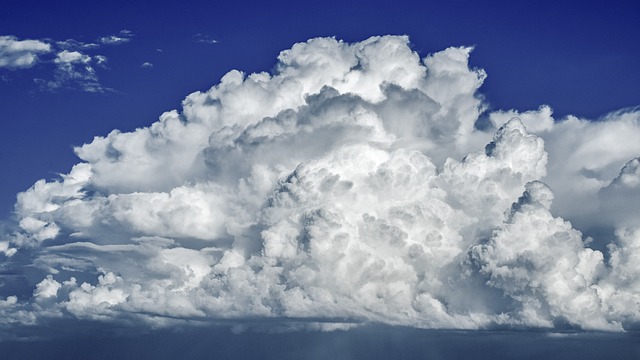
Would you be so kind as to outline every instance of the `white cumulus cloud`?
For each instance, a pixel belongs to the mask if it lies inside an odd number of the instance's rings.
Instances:
[[[19,40],[14,36],[0,36],[0,68],[4,67],[9,69],[24,68],[28,68],[33,66],[37,63],[39,55],[50,52],[51,50],[51,45],[45,42],[38,40]]]
[[[383,36],[351,44],[331,38],[315,38],[280,53],[274,72],[246,74],[233,69],[209,90],[187,95],[180,110],[168,111],[148,127],[129,132],[114,131],[74,150],[82,161],[57,181],[39,181],[17,197],[17,230],[3,235],[0,249],[10,261],[6,268],[34,267],[27,279],[33,286],[33,298],[6,297],[0,305],[7,323],[39,324],[52,317],[135,322],[157,326],[193,321],[279,324],[292,321],[328,329],[373,322],[428,328],[571,327],[584,329],[619,330],[637,326],[640,315],[640,258],[638,210],[640,112],[632,109],[609,114],[597,122],[571,117],[555,120],[548,106],[528,111],[509,110],[487,113],[478,91],[487,74],[468,65],[471,47],[452,47],[421,58],[402,36]],[[80,52],[59,52],[59,63],[78,65],[92,62]],[[608,239],[592,239],[581,232],[584,223],[610,230]],[[489,126],[475,127],[483,113],[489,120]]]

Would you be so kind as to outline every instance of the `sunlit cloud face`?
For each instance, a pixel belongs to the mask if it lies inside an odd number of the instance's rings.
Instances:
[[[385,36],[350,44],[331,38],[315,38],[280,53],[274,73],[247,74],[232,70],[208,91],[191,93],[182,103],[182,110],[165,112],[155,124],[130,132],[114,131],[74,150],[82,161],[57,181],[40,181],[18,196],[16,231],[4,234],[0,244],[5,272],[22,273],[31,292],[19,298],[5,287],[0,302],[1,324],[43,324],[52,319],[83,319],[160,326],[192,321],[233,323],[241,327],[254,321],[281,327],[294,321],[304,327],[329,330],[373,322],[424,328],[473,329],[498,327],[546,328],[568,325],[580,329],[619,330],[636,326],[640,316],[640,209],[636,206],[640,184],[640,114],[636,109],[612,113],[598,123],[572,117],[556,121],[550,108],[488,112],[478,93],[486,74],[467,65],[472,48],[453,47],[422,58],[409,47],[407,37]],[[611,230],[612,240],[586,238],[574,222]],[[57,54],[61,64],[83,64],[85,56],[67,51]],[[490,126],[475,126],[482,115]],[[610,246],[591,247],[606,240]]]
[[[13,36],[0,36],[0,68],[18,69],[19,68],[28,68],[33,66],[37,63],[39,55],[50,52],[51,48],[50,44],[37,40],[19,40]]]

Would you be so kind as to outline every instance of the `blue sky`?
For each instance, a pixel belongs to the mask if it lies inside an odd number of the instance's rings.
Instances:
[[[214,350],[205,339],[210,331],[225,340],[224,357],[248,355],[238,348],[256,346],[272,359],[292,357],[274,346],[302,342],[294,351],[319,357],[335,346],[334,358],[371,358],[372,353],[413,359],[417,353],[437,357],[507,358],[522,349],[531,356],[603,357],[602,349],[615,347],[620,359],[638,356],[640,268],[635,262],[640,244],[640,141],[639,2],[538,2],[416,1],[374,2],[124,2],[6,3],[0,13],[0,168],[0,318],[0,349],[16,358],[63,352],[77,328],[109,330],[111,340],[136,353],[171,339],[190,350],[189,359]],[[85,336],[77,356],[110,357],[99,337]],[[46,333],[55,326],[70,336],[52,340]],[[38,339],[39,346],[29,347],[14,339]],[[23,58],[11,46],[32,47]],[[184,329],[173,337],[171,327]]]

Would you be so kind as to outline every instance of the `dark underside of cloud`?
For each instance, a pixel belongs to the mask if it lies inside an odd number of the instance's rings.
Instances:
[[[136,332],[155,328],[161,340],[166,328],[183,327],[189,334],[191,326],[225,324],[236,330],[293,331],[290,339],[312,339],[304,330],[353,330],[317,336],[335,343],[343,335],[366,344],[378,331],[374,324],[404,327],[390,333],[410,337],[427,335],[414,351],[456,332],[426,332],[417,329],[495,330],[502,329],[625,331],[639,328],[640,312],[640,112],[634,108],[611,113],[596,121],[572,117],[556,120],[547,105],[531,111],[489,111],[478,91],[487,74],[467,65],[472,48],[454,47],[422,58],[409,47],[407,37],[385,36],[350,44],[331,38],[315,38],[281,53],[273,73],[246,74],[233,70],[208,91],[191,93],[183,102],[181,111],[167,111],[151,126],[126,133],[116,130],[74,150],[82,161],[55,181],[41,180],[17,196],[15,225],[0,239],[0,336],[8,341],[23,337],[15,329],[45,335],[57,324],[102,324]],[[496,337],[528,342],[526,334],[464,333],[470,349]],[[250,338],[260,343],[271,335],[251,333]],[[65,53],[60,59],[79,62],[78,54]],[[232,343],[245,341],[230,335],[221,336]],[[11,342],[16,351],[35,351]],[[543,341],[555,344],[540,333],[532,333]],[[625,336],[612,337],[599,340],[617,342]],[[444,352],[457,350],[452,343]]]

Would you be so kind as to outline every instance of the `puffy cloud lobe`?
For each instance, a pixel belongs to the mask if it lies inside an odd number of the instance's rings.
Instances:
[[[477,93],[486,73],[467,67],[471,48],[450,48],[422,59],[407,46],[408,38],[385,36],[350,44],[330,38],[313,39],[280,53],[274,73],[245,74],[232,70],[208,91],[191,93],[183,102],[181,111],[167,111],[151,126],[126,133],[114,131],[74,150],[83,161],[55,182],[40,181],[17,197],[18,230],[4,236],[0,249],[7,257],[25,252],[41,272],[34,282],[33,298],[23,302],[8,297],[0,309],[13,321],[33,323],[53,316],[111,321],[131,319],[158,327],[183,321],[296,320],[315,328],[341,328],[368,321],[432,328],[476,328],[498,326],[552,327],[564,323],[587,329],[618,330],[638,322],[637,216],[616,215],[635,208],[631,200],[602,222],[617,228],[616,242],[609,247],[609,260],[563,218],[581,221],[596,217],[600,208],[616,208],[616,199],[637,194],[637,158],[615,173],[640,151],[629,141],[639,131],[637,111],[617,112],[599,124],[571,117],[555,123],[547,106],[530,112],[498,111],[488,115],[490,126],[483,131],[474,126],[485,109]],[[69,51],[59,54],[60,62],[82,64],[84,55]],[[566,203],[573,196],[591,205],[584,209]],[[15,261],[10,266],[28,265]]]
[[[5,253],[3,254],[7,257],[10,257],[14,255],[17,251],[17,249],[13,248],[11,248],[9,242],[7,241],[0,241],[0,252]]]
[[[550,319],[564,320],[588,329],[615,329],[620,327],[620,322],[607,322],[601,308],[601,300],[593,285],[603,269],[603,253],[584,247],[580,232],[571,228],[570,224],[562,219],[553,217],[548,210],[553,196],[550,189],[541,182],[527,183],[527,190],[514,206],[505,225],[494,232],[487,244],[477,245],[472,248],[472,257],[480,263],[480,272],[489,276],[488,284],[504,290],[505,294],[515,299],[520,303],[523,322],[551,326]]]
[[[13,36],[0,36],[0,68],[6,67],[10,69],[23,68],[28,68],[33,66],[37,63],[39,54],[47,53],[51,51],[51,45],[47,43],[37,40],[19,40]]]
[[[84,64],[88,63],[91,59],[90,57],[81,53],[77,51],[73,51],[63,50],[62,52],[58,53],[55,62],[59,64],[68,63],[66,64],[73,63],[84,63]]]
[[[612,270],[605,282],[598,284],[597,290],[607,307],[607,311],[623,320],[636,322],[639,320],[640,300],[638,293],[640,290],[640,266],[638,266],[640,258],[640,227],[624,228],[617,230],[616,235],[619,243],[608,246],[611,253],[610,263]]]
[[[34,296],[38,298],[42,298],[57,297],[57,293],[61,286],[60,283],[53,279],[51,275],[47,275],[49,276],[36,285],[36,289],[34,292]]]

